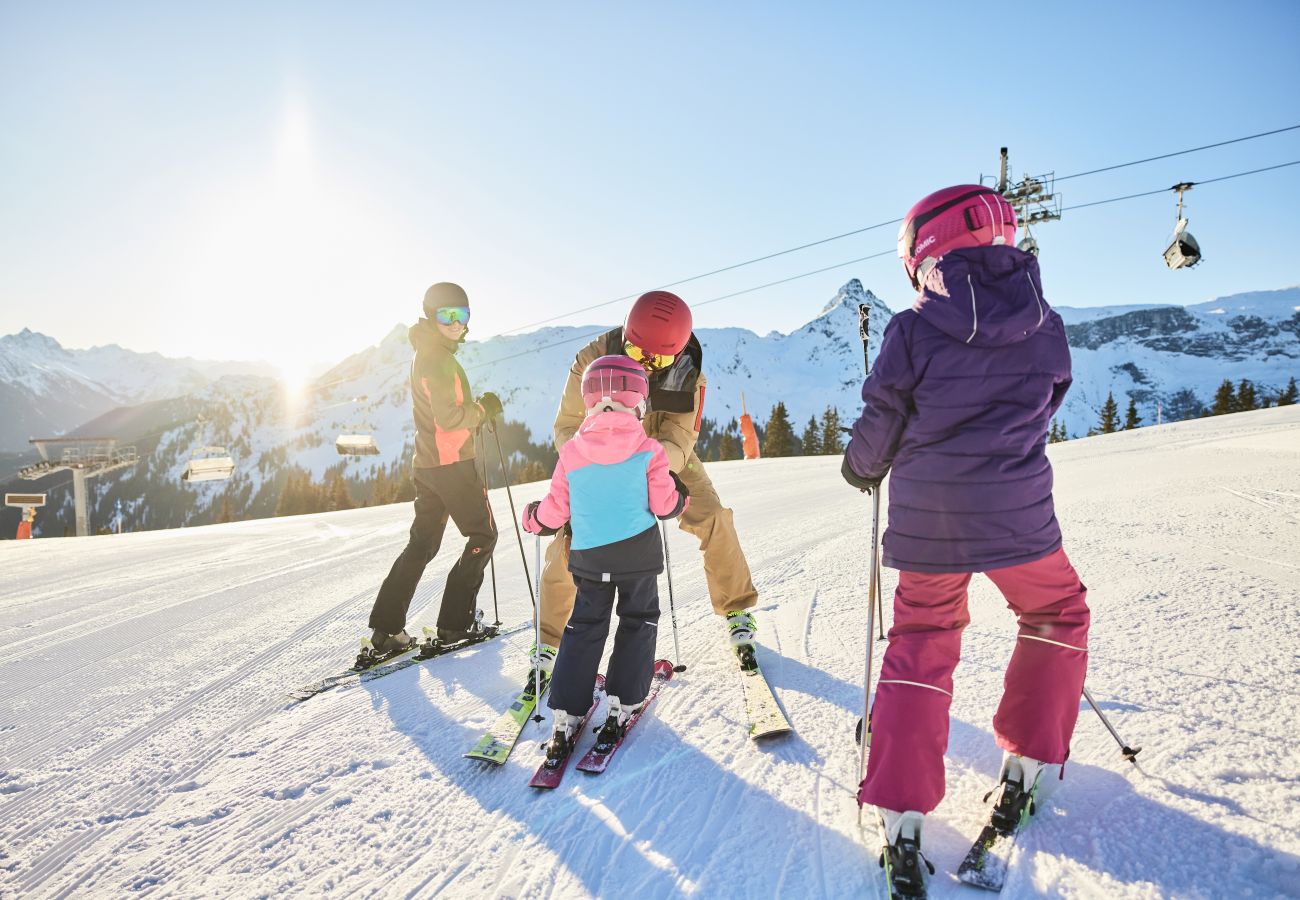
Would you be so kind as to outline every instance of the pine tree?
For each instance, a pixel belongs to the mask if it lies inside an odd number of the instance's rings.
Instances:
[[[719,444],[719,461],[737,460],[741,458],[742,454],[740,445],[734,434],[730,431],[727,431],[722,434]]]
[[[1256,398],[1256,389],[1252,382],[1243,378],[1239,384],[1237,394],[1237,411],[1251,411],[1259,408]]]
[[[1108,396],[1106,401],[1102,408],[1098,425],[1098,429],[1100,433],[1105,434],[1113,433],[1117,430],[1118,422],[1118,408],[1112,392],[1108,392]]]
[[[841,455],[844,451],[844,444],[841,429],[841,420],[837,409],[828,406],[822,415],[820,449],[821,453],[825,455]]]
[[[1292,375],[1287,386],[1279,395],[1277,401],[1277,406],[1282,406],[1293,405],[1297,402],[1298,396],[1298,391],[1296,379]]]
[[[811,416],[801,437],[801,454],[805,456],[816,455],[821,455],[820,428],[815,416]]]
[[[794,449],[794,434],[783,402],[778,402],[773,408],[765,429],[765,437],[762,447],[762,455],[767,458],[792,456]]]
[[[234,518],[229,496],[223,494],[220,508],[215,521],[219,524],[232,522]]]
[[[1210,415],[1223,415],[1238,411],[1237,400],[1232,382],[1225,379],[1216,392],[1214,402],[1210,410]]]
[[[528,462],[524,467],[521,473],[520,479],[522,483],[530,483],[549,479],[549,474],[543,466],[538,462],[534,460]]]
[[[1059,425],[1057,419],[1053,418],[1051,421],[1048,436],[1048,444],[1062,442],[1064,439],[1062,434],[1063,430]]]
[[[1133,430],[1139,427],[1143,419],[1138,415],[1135,398],[1130,397],[1130,402],[1126,414],[1124,426],[1124,430]]]
[[[354,505],[341,471],[336,469],[327,476],[321,487],[322,509],[326,511],[335,511],[351,509]]]
[[[1171,422],[1199,418],[1205,411],[1204,405],[1190,389],[1183,388],[1173,394],[1168,400],[1164,407],[1165,419]]]

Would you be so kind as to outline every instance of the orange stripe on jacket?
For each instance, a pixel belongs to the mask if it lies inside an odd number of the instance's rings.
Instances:
[[[438,465],[445,465],[459,461],[461,449],[470,437],[470,429],[444,430],[435,418],[435,443],[438,455]],[[463,387],[458,372],[453,375],[455,399],[458,405],[463,405],[464,399]],[[431,406],[432,398],[427,379],[421,376],[421,385]]]

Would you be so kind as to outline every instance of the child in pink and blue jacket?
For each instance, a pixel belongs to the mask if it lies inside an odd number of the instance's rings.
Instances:
[[[648,379],[640,365],[626,356],[610,355],[595,360],[583,373],[582,392],[588,414],[574,438],[563,445],[547,496],[526,506],[522,526],[532,534],[553,535],[568,523],[573,531],[569,565],[578,593],[554,666],[549,704],[554,713],[555,734],[548,752],[570,749],[589,706],[616,601],[619,620],[605,682],[610,714],[604,729],[618,735],[644,702],[651,683],[659,615],[657,577],[665,568],[657,520],[676,517],[685,509],[688,493],[671,469],[663,446],[645,434],[641,422],[649,395]]]

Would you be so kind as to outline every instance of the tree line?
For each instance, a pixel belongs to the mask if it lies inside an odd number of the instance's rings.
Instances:
[[[1207,407],[1188,389],[1180,389],[1163,405],[1161,418],[1170,422],[1249,411],[1277,406],[1294,405],[1300,397],[1296,379],[1292,376],[1287,385],[1274,396],[1270,396],[1248,379],[1242,379],[1236,384],[1226,378],[1216,391],[1211,405]],[[1099,411],[1098,421],[1087,431],[1086,436],[1111,433],[1122,430],[1132,430],[1142,426],[1144,420],[1138,411],[1136,401],[1132,396],[1122,420],[1112,391]],[[1078,436],[1068,434],[1065,424],[1052,419],[1047,442],[1054,443],[1068,440]]]

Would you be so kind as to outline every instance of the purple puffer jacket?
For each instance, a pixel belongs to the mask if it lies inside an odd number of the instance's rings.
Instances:
[[[881,477],[892,468],[883,562],[890,567],[917,572],[979,572],[1030,562],[1049,555],[1062,545],[1052,499],[1053,475],[1045,452],[1046,432],[1071,383],[1071,362],[1063,321],[1044,301],[1036,258],[1010,246],[961,249],[943,256],[911,310],[894,315],[886,328],[880,351],[862,391],[865,406],[845,453],[852,470],[865,477]]]

